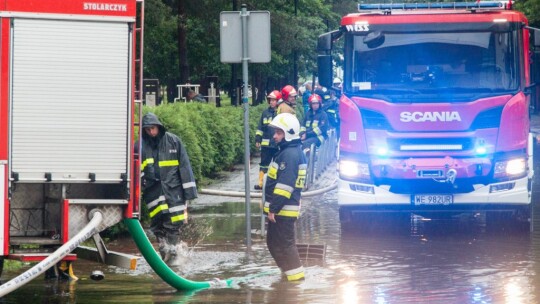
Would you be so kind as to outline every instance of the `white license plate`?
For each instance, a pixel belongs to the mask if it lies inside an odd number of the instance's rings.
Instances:
[[[453,204],[453,195],[448,195],[428,194],[424,194],[422,195],[412,195],[412,201],[414,205],[449,205]]]

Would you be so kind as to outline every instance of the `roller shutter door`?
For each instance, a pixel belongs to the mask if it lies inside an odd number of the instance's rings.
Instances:
[[[21,181],[42,181],[47,175],[54,181],[86,181],[92,172],[98,181],[118,180],[123,173],[128,174],[128,127],[130,120],[130,79],[129,75],[130,45],[128,23],[61,20],[19,19],[14,19],[11,46],[11,107],[12,113],[11,146],[12,172],[16,172]]]

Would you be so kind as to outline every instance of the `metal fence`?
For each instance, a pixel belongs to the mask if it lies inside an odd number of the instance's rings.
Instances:
[[[314,143],[310,148],[310,151],[308,161],[308,169],[306,182],[305,189],[309,189],[309,187],[313,185],[314,181],[323,173],[330,163],[331,163],[336,159],[337,141],[337,136],[336,131],[332,129],[333,130],[328,131],[328,138],[317,148]],[[315,154],[310,152],[315,151]]]

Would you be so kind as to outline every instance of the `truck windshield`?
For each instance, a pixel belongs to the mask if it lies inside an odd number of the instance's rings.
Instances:
[[[389,33],[373,32],[367,35],[351,35],[347,37],[346,48],[347,66],[352,68],[347,74],[352,80],[347,82],[345,90],[356,95],[376,97],[398,102],[401,96],[432,98],[443,96],[453,96],[458,99],[480,94],[487,95],[509,93],[518,89],[520,80],[519,68],[518,36],[516,32],[467,32],[445,33]]]

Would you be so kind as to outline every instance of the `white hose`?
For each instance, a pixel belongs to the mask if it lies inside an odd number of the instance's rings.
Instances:
[[[239,197],[245,197],[245,192],[235,191],[218,190],[212,189],[201,189],[200,192],[202,194],[222,196]],[[308,197],[322,194],[331,190],[336,189],[337,185],[335,180],[331,185],[317,190],[302,192],[302,197]],[[251,192],[249,197],[256,198],[261,198],[263,193],[259,192]]]
[[[50,268],[54,266],[77,247],[81,243],[99,232],[97,228],[101,224],[103,217],[102,213],[98,210],[93,210],[88,214],[91,218],[90,222],[76,235],[50,255],[42,261],[20,275],[12,279],[4,284],[0,285],[0,298],[23,286]]]

